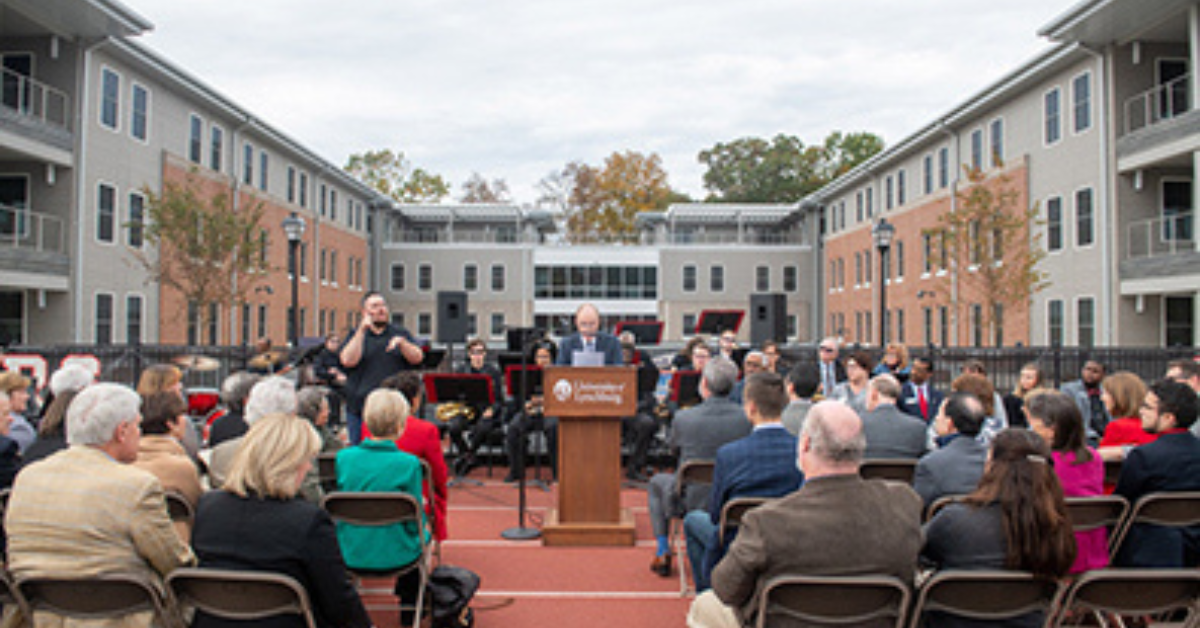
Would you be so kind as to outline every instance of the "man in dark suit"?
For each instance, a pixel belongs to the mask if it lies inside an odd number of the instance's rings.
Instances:
[[[1200,403],[1195,392],[1186,384],[1162,379],[1151,386],[1145,397],[1140,414],[1144,431],[1160,435],[1156,441],[1130,449],[1123,465],[1115,492],[1133,503],[1150,493],[1200,491],[1200,440],[1188,430],[1196,421]],[[1113,564],[1120,567],[1157,568],[1196,567],[1200,561],[1200,525],[1184,529],[1138,524],[1131,528]]]
[[[903,384],[897,406],[900,411],[919,418],[928,424],[937,413],[945,394],[932,386],[932,378],[934,367],[932,360],[926,357],[917,357],[913,359],[909,381]]]
[[[597,352],[603,354],[603,366],[616,366],[624,363],[620,343],[615,336],[599,331],[600,317],[597,307],[587,302],[578,308],[575,315],[576,332],[562,340],[557,358],[557,365],[568,366],[575,364],[575,353],[580,352],[588,353]]]
[[[692,567],[697,591],[708,590],[711,570],[720,560],[735,534],[730,532],[723,545],[718,540],[721,511],[730,500],[742,497],[779,497],[790,493],[800,487],[803,477],[796,465],[796,449],[798,440],[785,429],[781,421],[781,414],[787,398],[782,377],[774,373],[762,372],[748,376],[745,380],[743,408],[753,429],[750,435],[721,447],[717,452],[712,490],[707,511],[693,509],[684,519],[689,561]]]
[[[742,408],[730,401],[728,397],[737,378],[737,366],[727,359],[718,358],[711,361],[705,366],[700,383],[700,395],[704,400],[701,404],[679,412],[673,420],[668,439],[668,445],[679,452],[678,460],[680,464],[694,460],[714,460],[718,447],[748,435],[751,427]],[[657,541],[657,551],[650,569],[664,578],[671,575],[671,557],[668,539],[670,518],[681,516],[687,511],[706,507],[711,487],[687,487],[683,504],[677,503],[674,492],[675,474],[660,473],[652,476],[648,484],[648,504],[652,528]]]
[[[861,479],[858,470],[865,447],[861,419],[846,404],[830,401],[815,405],[806,419],[798,445],[798,461],[806,481],[799,490],[750,511],[743,520],[738,536],[712,574],[712,589],[697,596],[688,616],[688,626],[733,627],[753,625],[763,587],[774,577],[793,574],[837,576],[876,574],[894,576],[911,585],[922,540],[920,526],[921,502],[910,486],[899,483]]]
[[[862,416],[867,444],[865,459],[918,459],[926,452],[926,426],[924,422],[897,409],[896,403],[900,388],[898,380],[889,373],[873,377],[868,385],[866,413]]]
[[[824,398],[830,398],[836,385],[847,380],[847,375],[842,361],[838,359],[839,353],[839,345],[836,338],[830,337],[822,340],[818,347],[819,367],[821,382],[821,393]]]
[[[973,492],[982,476],[988,453],[986,446],[980,443],[977,438],[986,417],[982,403],[972,394],[959,392],[952,394],[946,399],[934,420],[935,429],[939,436],[955,435],[952,439],[939,450],[931,452],[919,460],[915,472],[913,485],[927,506],[944,495],[964,495]]]

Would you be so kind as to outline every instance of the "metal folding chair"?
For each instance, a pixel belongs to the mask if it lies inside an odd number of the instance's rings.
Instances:
[[[824,625],[829,626],[860,626],[884,620],[897,628],[904,627],[911,593],[906,583],[892,576],[854,576],[832,577],[788,575],[771,579],[763,588],[759,596],[756,622],[756,628]]]
[[[160,588],[139,576],[131,574],[107,574],[105,575],[78,578],[62,577],[43,577],[21,578],[16,581],[16,590],[25,600],[31,612],[46,611],[57,615],[79,619],[109,619],[146,611],[154,612],[163,626],[181,627],[183,623],[175,608],[169,604]]]
[[[881,479],[900,482],[912,485],[917,459],[873,459],[871,460],[864,460],[860,466],[859,475],[865,479]]]
[[[769,501],[771,498],[761,497],[744,497],[731,500],[723,506],[719,522],[718,543],[723,546],[728,532],[738,528],[745,514],[751,510]]]
[[[1108,626],[1104,613],[1113,614],[1123,624],[1123,617],[1140,618],[1177,611],[1185,614],[1183,621],[1176,625],[1192,628],[1200,624],[1200,571],[1186,569],[1103,569],[1083,573],[1066,590],[1056,617],[1046,626],[1064,626],[1074,610],[1089,611],[1099,618],[1102,626]]]
[[[1118,530],[1109,544],[1110,552],[1110,560],[1115,560],[1131,529],[1137,524],[1149,524],[1170,527],[1186,527],[1200,525],[1200,492],[1162,492],[1145,495],[1134,504],[1132,510]]]
[[[1039,611],[1049,617],[1058,602],[1061,590],[1058,580],[1039,578],[1027,572],[999,570],[950,570],[936,573],[920,589],[911,617],[910,628],[919,628],[926,612],[942,612],[959,617],[1001,624],[1006,621]]]
[[[264,572],[193,568],[181,568],[171,573],[167,580],[168,586],[180,606],[193,608],[223,619],[251,621],[283,615],[300,615],[308,628],[316,628],[311,605],[304,587],[288,575]]]
[[[676,472],[673,492],[679,505],[685,504],[684,493],[687,485],[706,484],[711,484],[715,467],[715,460],[691,460],[681,465]],[[673,517],[670,522],[670,544],[676,556],[680,579],[680,596],[686,596],[691,590],[688,580],[688,571],[691,567],[686,564],[686,540],[683,533],[683,519]]]

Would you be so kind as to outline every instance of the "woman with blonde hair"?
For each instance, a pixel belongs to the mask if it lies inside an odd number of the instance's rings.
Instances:
[[[10,403],[9,413],[12,421],[9,430],[8,436],[18,444],[19,449],[23,453],[36,441],[37,434],[35,429],[25,416],[28,409],[28,404],[30,397],[29,389],[32,381],[27,377],[18,372],[11,371],[0,373],[0,391],[8,395]]]
[[[878,364],[873,371],[872,375],[891,374],[902,384],[908,381],[911,375],[910,356],[907,347],[901,343],[892,342],[886,345],[885,351]]]
[[[345,628],[366,628],[372,625],[343,562],[333,521],[322,509],[297,497],[300,484],[320,446],[320,437],[308,422],[289,415],[271,413],[253,424],[243,439],[221,490],[210,491],[201,498],[196,516],[192,542],[201,567],[283,573],[305,585],[318,625]],[[289,615],[270,620],[256,620],[255,627],[278,628],[302,628],[305,624],[301,617]],[[244,626],[244,622],[221,619],[198,611],[193,626],[203,628]]]
[[[1120,371],[1107,376],[1101,381],[1101,399],[1112,418],[1105,430],[1100,446],[1104,448],[1141,445],[1155,441],[1159,435],[1147,432],[1142,427],[1140,409],[1147,393],[1147,386],[1139,376],[1127,371]]]
[[[169,364],[155,364],[145,369],[140,376],[137,388],[138,394],[145,397],[158,392],[173,391],[183,397],[182,371],[176,366]]]
[[[1004,395],[1002,399],[1006,415],[1011,427],[1025,427],[1024,413],[1022,412],[1025,402],[1030,395],[1038,391],[1049,390],[1045,383],[1044,373],[1039,365],[1035,362],[1025,363],[1019,373],[1019,378],[1012,392]]]

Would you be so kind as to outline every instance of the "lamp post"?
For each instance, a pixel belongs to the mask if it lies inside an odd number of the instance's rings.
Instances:
[[[880,284],[880,347],[886,346],[888,316],[887,311],[887,258],[896,228],[883,217],[872,228],[872,237],[880,258],[880,270],[879,274]]]
[[[297,254],[301,240],[307,224],[296,212],[292,212],[289,216],[282,221],[282,227],[286,235],[289,246],[289,265],[292,272],[291,291],[291,313],[290,317],[291,331],[290,343],[293,348],[298,347],[300,332],[298,296],[299,268]]]

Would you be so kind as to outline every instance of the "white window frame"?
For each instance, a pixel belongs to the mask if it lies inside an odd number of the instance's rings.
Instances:
[[[680,265],[681,293],[695,293],[699,291],[698,287],[700,282],[699,269],[699,265],[693,262],[685,262]],[[693,270],[693,286],[690,290],[687,286],[686,274],[689,267]]]
[[[477,262],[468,260],[463,263],[462,270],[462,290],[469,293],[474,293],[479,291],[479,265]],[[468,275],[468,269],[472,268],[474,269],[474,287],[468,287],[467,283]]]
[[[1088,250],[1095,247],[1099,236],[1097,228],[1097,220],[1098,214],[1097,201],[1097,197],[1094,186],[1081,186],[1072,192],[1073,230],[1075,236],[1073,239],[1073,248],[1077,250]],[[1091,224],[1090,228],[1091,236],[1091,243],[1080,245],[1079,240],[1081,232],[1079,228],[1079,194],[1084,191],[1089,191],[1091,200]]]
[[[436,283],[436,278],[434,272],[434,264],[429,261],[423,261],[418,263],[417,268],[417,292],[422,293],[427,293],[432,292]],[[428,287],[422,287],[421,282],[421,275],[423,267],[428,267],[430,280]]]
[[[986,139],[983,127],[977,127],[970,132],[969,139],[970,152],[969,156],[971,169],[982,171],[986,169]]]
[[[122,88],[121,86],[124,81],[123,75],[115,69],[107,65],[101,65],[100,70],[99,93],[98,93],[100,104],[97,113],[97,120],[100,127],[115,133],[120,133],[122,130],[122,121],[121,106]],[[116,99],[114,117],[114,122],[111,126],[104,121],[105,95],[105,79],[106,73],[110,73],[117,79],[116,94]]]
[[[1006,160],[1004,154],[1006,146],[1006,122],[1003,116],[997,116],[988,123],[986,137],[987,146],[986,153],[988,162],[992,168],[999,168],[1003,166]],[[1000,136],[999,150],[997,150],[996,136],[995,131],[998,125]]]
[[[1063,137],[1063,109],[1062,91],[1061,87],[1057,85],[1042,92],[1041,105],[1042,113],[1041,117],[1042,129],[1041,127],[1042,142],[1044,147],[1050,147],[1055,145],[1062,141]],[[1051,140],[1048,133],[1050,117],[1047,105],[1047,97],[1055,93],[1057,101],[1057,111],[1055,115],[1057,126],[1057,137]]]
[[[1066,302],[1062,299],[1047,299],[1046,304],[1046,345],[1053,346],[1053,304],[1057,303],[1061,306],[1060,341],[1064,347],[1067,343],[1066,335],[1068,315],[1066,307]]]
[[[223,172],[223,168],[225,164],[225,149],[227,136],[223,127],[215,122],[209,125],[209,143],[208,150],[209,164],[209,169],[215,172]],[[217,147],[215,141],[216,135],[220,135],[220,143],[219,150],[215,151],[215,156],[219,159],[219,163],[213,164],[214,151]]]
[[[204,140],[205,134],[204,132],[205,122],[204,118],[197,113],[193,112],[189,112],[187,120],[187,139],[185,157],[188,162],[198,165],[204,165],[205,144]],[[198,148],[198,154],[194,160],[192,156],[193,144],[193,121],[199,121],[198,137],[196,137]]]
[[[1067,240],[1066,223],[1068,222],[1064,220],[1064,204],[1061,196],[1053,195],[1046,198],[1046,221],[1045,226],[1046,240],[1044,244],[1049,255],[1055,255],[1060,253],[1066,249],[1065,243]],[[1059,208],[1059,244],[1058,248],[1051,248],[1051,231],[1052,225],[1051,221],[1050,206],[1052,202],[1058,200]]]
[[[126,214],[128,226],[124,230],[126,234],[125,241],[127,245],[133,248],[140,249],[145,247],[147,219],[146,212],[147,210],[146,197],[141,191],[134,189],[126,197]],[[141,245],[134,245],[131,240],[132,230],[132,226],[134,219],[132,214],[133,200],[134,196],[140,198],[142,203],[141,227],[142,231],[141,237],[142,241]]]
[[[1075,308],[1074,326],[1075,344],[1078,346],[1083,347],[1081,330],[1083,329],[1080,318],[1083,311],[1081,304],[1085,301],[1091,302],[1091,314],[1092,318],[1091,325],[1092,342],[1089,346],[1093,348],[1097,346],[1098,334],[1099,330],[1097,300],[1094,295],[1088,294],[1078,295],[1073,299]]]
[[[1092,72],[1090,69],[1081,72],[1072,77],[1070,82],[1071,90],[1071,129],[1072,135],[1081,135],[1090,131],[1095,124],[1095,120],[1093,103],[1095,98],[1095,82],[1092,78]],[[1087,126],[1081,129],[1079,128],[1077,102],[1077,80],[1087,77],[1088,93],[1088,98],[1086,102],[1087,117],[1088,119]]]
[[[726,292],[726,277],[724,264],[714,264],[710,263],[708,267],[709,273],[709,292],[721,294]],[[713,272],[717,269],[720,269],[720,289],[714,288],[714,277],[717,273]]]
[[[95,187],[95,201],[96,219],[94,225],[94,242],[106,246],[113,246],[118,242],[119,238],[120,189],[112,182],[105,180],[97,180]],[[110,187],[113,191],[113,205],[111,215],[113,224],[111,230],[113,235],[111,240],[105,240],[101,238],[101,224],[102,216],[101,207],[101,187]]]
[[[129,135],[134,140],[144,145],[148,145],[150,141],[151,129],[152,94],[150,88],[136,81],[130,81],[130,110]],[[138,138],[134,133],[134,116],[136,115],[135,96],[134,98],[135,91],[140,89],[145,95],[145,138]]]
[[[146,316],[147,300],[143,292],[130,292],[126,294],[124,317],[125,323],[124,333],[126,344],[132,344],[134,340],[129,337],[130,310],[129,305],[131,298],[137,298],[140,302],[140,315],[139,328],[140,334],[136,340],[140,343],[144,341],[145,336],[147,316]]]
[[[115,293],[107,291],[99,290],[94,292],[92,302],[93,306],[92,311],[92,339],[95,344],[100,344],[99,333],[99,300],[101,296],[107,296],[110,300],[109,333],[108,344],[115,344],[116,340],[115,327],[115,323],[117,319],[117,303],[115,299]]]

